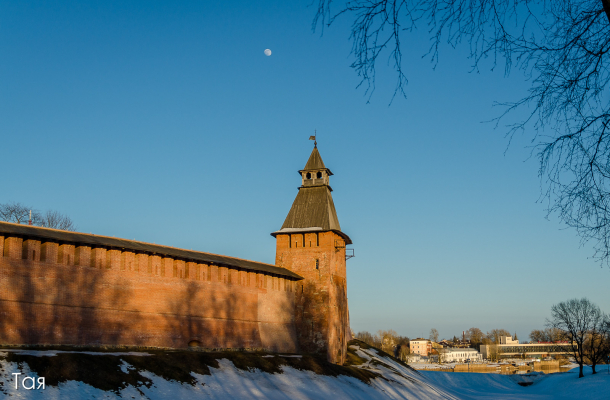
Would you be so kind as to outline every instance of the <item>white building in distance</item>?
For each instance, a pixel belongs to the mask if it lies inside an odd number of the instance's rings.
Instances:
[[[469,362],[481,362],[483,359],[482,355],[476,349],[470,348],[444,348],[439,350],[440,356],[440,362],[465,362],[469,359]]]

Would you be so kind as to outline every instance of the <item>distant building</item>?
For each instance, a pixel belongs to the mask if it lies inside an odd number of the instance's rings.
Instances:
[[[418,338],[410,341],[410,352],[424,356],[428,356],[428,355],[432,350],[432,343],[429,339]]]
[[[515,339],[514,341],[512,338],[512,336],[501,336],[499,338],[500,340],[500,344],[505,345],[517,345],[519,344],[519,340]]]
[[[501,343],[497,345],[481,345],[481,351],[483,358],[488,359],[496,357],[501,358],[527,357],[538,358],[542,358],[550,356],[570,354],[572,350],[572,345],[566,342],[554,343],[527,343],[521,344],[509,337],[508,344]]]
[[[469,362],[479,362],[483,360],[482,355],[476,349],[470,348],[445,348],[440,350],[439,350],[441,362],[465,362],[469,359]]]

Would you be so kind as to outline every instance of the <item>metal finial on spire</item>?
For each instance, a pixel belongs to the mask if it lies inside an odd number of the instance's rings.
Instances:
[[[314,140],[314,148],[317,148],[317,142],[316,138],[317,134],[317,130],[314,130],[314,135],[309,137],[309,140]]]

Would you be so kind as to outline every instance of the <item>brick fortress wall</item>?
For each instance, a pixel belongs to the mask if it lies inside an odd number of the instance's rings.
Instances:
[[[296,281],[271,274],[247,271],[219,265],[198,263],[166,257],[162,254],[149,254],[113,249],[40,241],[25,237],[0,237],[0,344],[10,345],[33,344],[133,346],[185,348],[191,344],[206,348],[262,349],[281,352],[297,352],[298,348],[294,319]]]
[[[316,232],[312,233],[278,234],[277,238],[276,265],[291,270],[305,279],[296,283],[295,294],[295,322],[299,346],[303,351],[326,353],[330,362],[341,364],[345,362],[349,329],[346,279],[345,240],[334,232]]]

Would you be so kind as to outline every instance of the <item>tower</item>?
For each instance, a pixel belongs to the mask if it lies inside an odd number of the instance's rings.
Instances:
[[[303,182],[281,229],[271,234],[276,238],[276,265],[290,270],[305,278],[298,283],[295,295],[295,321],[299,346],[303,352],[326,353],[329,361],[338,364],[344,364],[349,333],[348,308],[346,286],[346,245],[352,243],[351,239],[341,231],[331,193],[329,180],[333,173],[324,165],[316,144],[303,170],[298,171]]]

